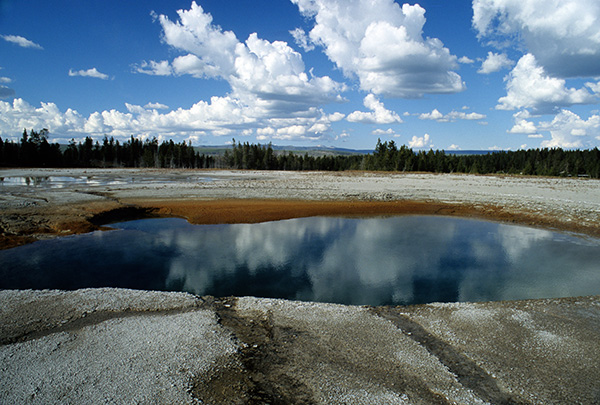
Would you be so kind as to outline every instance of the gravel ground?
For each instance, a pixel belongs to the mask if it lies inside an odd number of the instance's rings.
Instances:
[[[16,338],[17,342],[0,346],[0,404],[31,403],[47,404],[54,403],[165,403],[174,404],[195,403],[191,394],[193,378],[204,373],[221,359],[232,362],[236,347],[229,334],[219,326],[214,312],[189,306],[198,299],[189,295],[173,293],[157,293],[103,289],[74,292],[44,291],[0,292],[3,324],[1,334],[4,341]],[[40,326],[31,334],[32,323]],[[11,326],[5,330],[7,322]]]
[[[7,403],[149,403],[396,404],[502,404],[592,404],[600,401],[600,297],[469,304],[434,304],[410,307],[362,307],[247,297],[218,299],[178,293],[148,292],[113,289],[90,289],[75,291],[0,291],[0,311],[3,321],[0,330],[0,403]]]

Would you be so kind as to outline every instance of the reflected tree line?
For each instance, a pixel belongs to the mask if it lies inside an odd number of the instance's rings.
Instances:
[[[318,156],[305,153],[275,151],[271,144],[265,145],[236,142],[222,155],[199,154],[189,142],[175,143],[171,140],[160,143],[155,138],[142,141],[133,137],[122,143],[106,136],[100,143],[89,137],[78,143],[73,140],[66,146],[48,142],[48,131],[44,129],[38,132],[25,130],[19,142],[0,140],[0,167],[129,167],[176,168],[222,168],[264,170],[313,170],[334,171],[357,170],[415,172],[492,174],[501,173],[546,176],[578,176],[600,178],[600,151],[596,148],[589,150],[564,150],[559,148],[510,151],[496,151],[485,154],[455,154],[439,150],[415,151],[404,145],[398,147],[394,141],[377,142],[374,152],[370,154],[329,154]]]

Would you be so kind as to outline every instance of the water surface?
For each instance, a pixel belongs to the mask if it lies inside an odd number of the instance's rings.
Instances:
[[[10,187],[11,186],[25,186],[39,188],[49,188],[54,189],[63,188],[69,185],[104,186],[109,185],[119,185],[139,183],[149,184],[158,183],[172,183],[182,181],[188,182],[192,181],[199,182],[205,182],[214,181],[210,176],[199,177],[197,176],[184,178],[168,177],[138,177],[116,176],[91,175],[89,176],[12,176],[0,177],[0,186]]]
[[[600,240],[520,226],[447,217],[421,216],[397,216],[393,217],[357,218],[313,217],[255,224],[215,225],[192,225],[181,219],[150,219],[113,224],[118,230],[93,233],[40,242],[0,252],[0,288],[47,288],[74,289],[88,287],[118,287],[139,289],[185,291],[201,295],[247,295],[350,304],[409,304],[433,302],[453,302],[562,297],[600,294]]]

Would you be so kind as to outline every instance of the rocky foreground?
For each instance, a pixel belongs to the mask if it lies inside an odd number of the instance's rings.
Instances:
[[[0,403],[419,403],[600,403],[600,296],[526,301],[424,305],[411,307],[361,307],[242,297],[221,298],[197,297],[189,294],[107,289],[72,291],[0,291]],[[349,215],[387,213],[418,213],[473,216],[600,235],[600,182],[590,180],[419,174],[234,172],[226,171],[62,170],[0,170],[0,178],[22,176],[57,180],[26,184],[0,183],[0,242],[4,248],[45,238],[93,230],[114,219],[150,216],[180,216],[196,223],[247,222],[313,215]]]
[[[360,307],[251,298],[201,298],[182,293],[147,292],[112,289],[93,289],[70,292],[56,291],[0,291],[2,326],[0,333],[0,403],[7,403],[236,403],[324,403],[331,404],[478,403],[591,404],[600,401],[600,297],[471,304],[434,304],[410,307]]]

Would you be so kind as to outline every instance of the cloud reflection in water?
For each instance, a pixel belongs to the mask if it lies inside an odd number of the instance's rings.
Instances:
[[[73,288],[110,286],[146,289],[182,290],[201,295],[248,295],[351,304],[409,304],[430,302],[477,301],[557,297],[600,294],[600,240],[582,238],[532,228],[448,217],[418,216],[394,216],[390,217],[356,218],[316,217],[254,224],[216,225],[192,225],[181,219],[152,219],[115,224],[122,230],[91,234],[40,243],[0,252],[0,288]]]
[[[406,216],[355,219],[318,217],[254,224],[203,226],[196,227],[188,225],[185,232],[159,231],[161,240],[179,253],[170,263],[167,284],[198,294],[233,295],[257,295],[295,299],[356,304],[400,304],[439,301],[474,301],[563,296],[600,293],[600,274],[596,265],[600,252],[597,239],[590,241],[584,247],[579,239],[538,229],[480,221],[441,217]],[[573,282],[573,270],[584,278]]]

